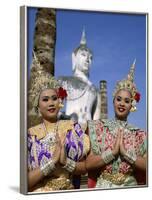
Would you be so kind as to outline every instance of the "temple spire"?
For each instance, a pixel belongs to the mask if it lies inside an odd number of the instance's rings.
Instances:
[[[80,45],[86,45],[86,39],[85,28],[83,28],[82,34],[81,38]]]

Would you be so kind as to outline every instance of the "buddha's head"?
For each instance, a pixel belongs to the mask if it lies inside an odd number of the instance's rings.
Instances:
[[[80,45],[76,48],[72,54],[72,61],[73,67],[72,67],[74,74],[77,70],[78,71],[84,72],[87,76],[89,74],[89,70],[92,60],[92,54],[91,50],[87,47],[86,42],[85,33],[83,30],[82,37],[80,43]]]

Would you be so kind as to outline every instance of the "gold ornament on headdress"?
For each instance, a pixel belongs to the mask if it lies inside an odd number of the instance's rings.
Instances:
[[[117,82],[115,89],[113,93],[113,97],[115,97],[115,95],[119,92],[117,91],[123,90],[127,90],[131,93],[132,99],[132,107],[130,111],[133,112],[137,110],[136,105],[137,101],[138,103],[140,99],[140,93],[138,91],[134,82],[134,74],[135,68],[136,58],[131,66],[129,73],[127,77],[127,78]]]

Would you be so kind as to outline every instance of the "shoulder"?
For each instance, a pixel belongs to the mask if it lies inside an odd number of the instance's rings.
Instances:
[[[74,85],[75,84],[79,82],[80,80],[78,77],[70,76],[62,76],[58,78],[58,80],[61,84],[65,84],[65,83]],[[82,82],[83,81],[81,81],[81,82]]]
[[[90,142],[90,140],[88,135],[84,134],[83,140],[84,148],[84,155],[87,155],[90,150],[90,145],[91,147]]]
[[[109,120],[105,119],[101,119],[103,120],[99,119],[97,120],[88,120],[88,126],[96,126],[100,125],[104,126],[104,125],[108,124]]]
[[[142,138],[148,137],[147,136],[147,132],[145,130],[141,129],[138,128],[136,131],[136,136]]]
[[[103,131],[104,127],[104,122],[101,120],[89,120],[88,123],[88,133],[90,137],[94,139],[95,137],[96,139],[96,134],[99,132]]]
[[[35,136],[39,139],[43,138],[45,136],[45,132],[42,126],[42,124],[41,124],[34,126],[28,129],[28,134],[34,136]]]
[[[59,120],[59,125],[61,126],[70,125],[70,126],[74,124],[75,123],[71,120],[69,119],[67,120]]]
[[[63,88],[65,86],[69,87],[69,86],[76,89],[79,87],[82,88],[84,88],[89,85],[81,79],[81,78],[73,76],[62,76],[58,78],[59,83],[62,84]]]
[[[60,125],[58,126],[62,127],[67,130],[72,130],[72,129],[76,131],[76,132],[81,130],[82,131],[81,125],[77,122],[75,122],[72,120],[60,120],[60,124],[59,122]]]
[[[59,123],[59,130],[64,130],[62,131],[66,130],[70,130],[73,129],[74,125],[74,122],[71,120],[60,120]]]
[[[140,128],[135,125],[129,123],[127,126],[128,129],[132,131],[136,131],[138,133],[145,133],[145,131],[144,130]]]

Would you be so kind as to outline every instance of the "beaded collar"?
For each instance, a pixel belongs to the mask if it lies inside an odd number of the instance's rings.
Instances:
[[[140,129],[130,124],[129,125],[127,121],[123,121],[114,119],[111,120],[107,119],[104,120],[101,121],[104,122],[104,126],[109,128],[110,131],[112,131],[116,129],[117,128],[122,128],[127,129],[131,131]]]

